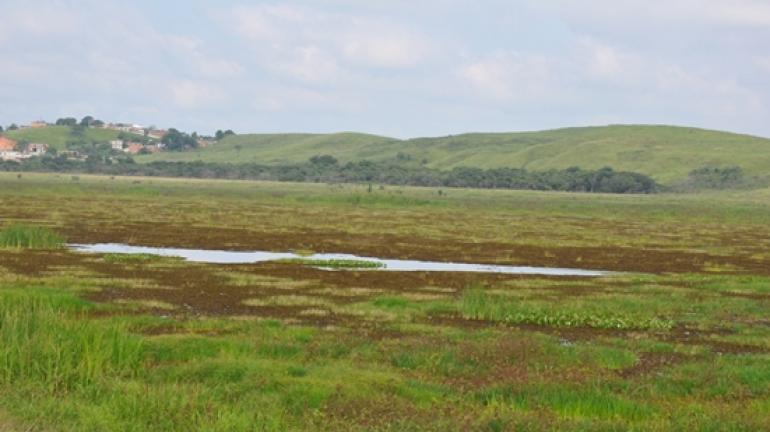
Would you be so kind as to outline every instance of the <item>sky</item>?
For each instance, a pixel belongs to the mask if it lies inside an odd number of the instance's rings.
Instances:
[[[480,131],[517,131],[604,124],[673,124],[725,130],[770,137],[770,0],[293,0],[285,1],[121,0],[0,0],[0,125],[90,115],[104,120],[170,127],[207,134],[228,128],[240,133],[358,131],[403,138]]]

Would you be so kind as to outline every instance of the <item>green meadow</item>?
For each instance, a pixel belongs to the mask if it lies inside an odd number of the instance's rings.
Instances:
[[[0,173],[0,431],[164,431],[403,430],[750,431],[770,428],[770,189],[637,196],[509,191],[310,184]],[[434,272],[382,272],[358,262],[301,260],[231,265],[196,263],[153,255],[83,254],[61,247],[64,243],[118,242],[145,246],[311,253],[334,252],[389,258],[610,270],[602,277],[561,277]]]

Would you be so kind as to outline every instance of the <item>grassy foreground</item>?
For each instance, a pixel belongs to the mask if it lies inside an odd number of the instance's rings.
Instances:
[[[21,222],[51,227],[74,242],[109,241],[165,246],[365,253],[374,256],[629,270],[614,276],[586,279],[438,273],[388,273],[371,270],[327,271],[296,263],[221,266],[189,263],[155,256],[84,255],[61,250],[0,248],[0,430],[764,430],[770,428],[770,258],[765,228],[770,221],[770,191],[633,197],[512,192],[389,188],[368,193],[365,187],[202,181],[25,175],[0,175],[0,229]]]

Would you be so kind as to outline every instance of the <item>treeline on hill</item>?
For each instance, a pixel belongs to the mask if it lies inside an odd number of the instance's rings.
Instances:
[[[13,162],[0,162],[0,169],[6,171],[31,171],[125,175],[286,181],[295,182],[358,183],[443,187],[537,190],[614,193],[655,193],[661,187],[648,176],[639,173],[614,171],[610,168],[595,170],[586,170],[575,167],[562,170],[534,171],[512,168],[487,169],[460,167],[447,171],[441,171],[397,160],[378,162],[365,160],[340,164],[332,155],[314,156],[307,163],[276,166],[251,163],[235,164],[192,162],[154,162],[146,164],[137,164],[129,156],[116,160],[105,158],[90,157],[84,161],[48,156],[30,159],[21,163]]]
[[[673,185],[672,189],[676,191],[686,192],[690,192],[702,190],[711,190],[715,189],[719,190],[750,189],[769,186],[770,179],[753,176],[748,176],[744,173],[743,169],[737,166],[720,167],[706,166],[691,171],[686,179]]]

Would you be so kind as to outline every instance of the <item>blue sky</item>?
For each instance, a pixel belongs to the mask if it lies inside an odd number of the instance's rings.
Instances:
[[[678,124],[770,136],[770,1],[746,0],[485,0],[253,1],[67,1],[3,0],[0,5],[0,125],[91,114],[100,118],[209,133],[224,127],[241,132],[325,132],[353,130],[400,137],[431,136],[473,131],[510,131],[618,123]]]

